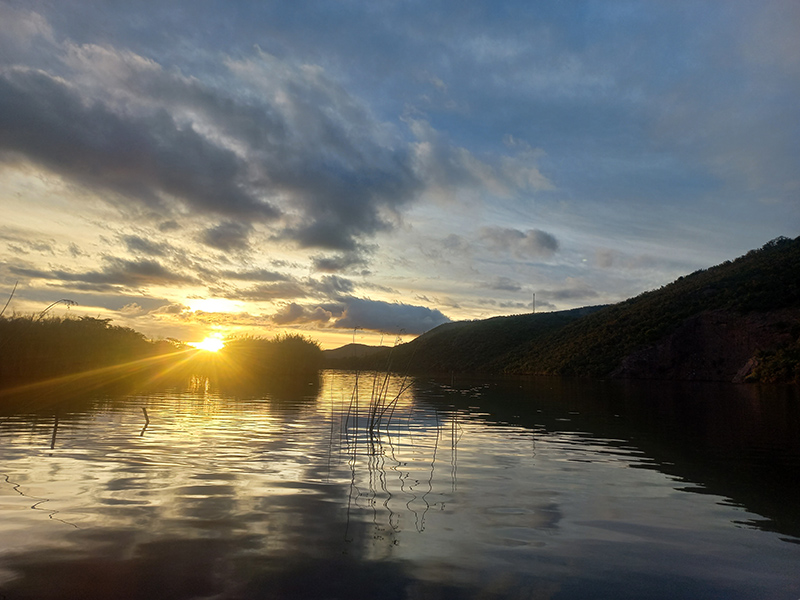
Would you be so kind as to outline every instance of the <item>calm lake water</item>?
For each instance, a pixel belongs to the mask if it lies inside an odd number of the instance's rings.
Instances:
[[[797,388],[580,382],[555,379],[455,381],[375,379],[370,375],[325,371],[319,380],[291,390],[219,390],[203,378],[160,392],[125,396],[91,395],[59,403],[33,398],[0,414],[0,599],[363,598],[393,599],[544,598],[800,598],[800,399]]]

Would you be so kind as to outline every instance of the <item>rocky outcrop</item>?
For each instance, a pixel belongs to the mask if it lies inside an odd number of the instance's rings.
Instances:
[[[744,382],[758,365],[758,354],[794,344],[800,316],[800,309],[787,309],[772,312],[743,314],[720,310],[703,312],[686,320],[671,334],[652,345],[643,348],[625,357],[620,365],[610,376],[616,378],[645,379],[675,379],[682,380]]]

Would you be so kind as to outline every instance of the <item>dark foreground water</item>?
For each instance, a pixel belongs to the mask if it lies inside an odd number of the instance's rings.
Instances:
[[[82,397],[67,403],[31,398],[0,415],[0,599],[341,598],[345,599],[560,598],[800,598],[800,399],[795,388],[580,383],[553,379],[438,382],[418,379],[395,401],[404,381],[392,378],[386,394],[371,376],[326,372],[319,381],[299,390],[219,390],[199,379],[180,389],[130,396]]]

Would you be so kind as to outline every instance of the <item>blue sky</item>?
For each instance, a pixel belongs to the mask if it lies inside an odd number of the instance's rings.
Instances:
[[[528,312],[535,292],[538,310],[558,310],[621,300],[749,251],[780,235],[795,237],[800,233],[800,4],[793,2],[503,2],[331,1],[297,2],[82,2],[0,2],[0,197],[6,218],[0,225],[0,286],[8,292],[19,282],[9,311],[34,312],[63,297],[79,302],[70,313],[105,317],[153,336],[198,340],[209,334],[304,332],[332,347],[353,339],[369,343],[402,330],[408,338],[446,321]]]

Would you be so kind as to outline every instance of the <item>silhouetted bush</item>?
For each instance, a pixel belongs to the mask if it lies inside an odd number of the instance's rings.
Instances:
[[[256,337],[245,337],[229,340],[219,352],[220,369],[228,368],[235,373],[243,373],[256,377],[290,377],[317,372],[322,366],[322,352],[318,342],[298,334],[283,334],[271,339]]]
[[[4,387],[14,383],[51,378],[130,362],[182,350],[181,344],[174,340],[149,341],[140,333],[132,329],[110,324],[110,319],[101,319],[90,317],[69,318],[28,316],[0,317],[0,386]]]

